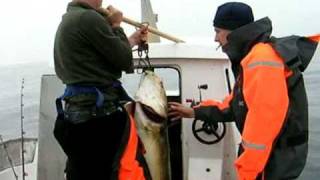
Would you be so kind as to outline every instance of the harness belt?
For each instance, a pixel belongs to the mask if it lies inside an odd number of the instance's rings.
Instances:
[[[104,100],[104,96],[100,90],[96,87],[90,86],[70,85],[67,85],[65,89],[64,94],[57,98],[56,101],[56,107],[58,115],[63,115],[64,113],[62,102],[66,97],[70,97],[78,95],[87,93],[92,94],[96,94],[96,108],[100,108],[103,106]]]

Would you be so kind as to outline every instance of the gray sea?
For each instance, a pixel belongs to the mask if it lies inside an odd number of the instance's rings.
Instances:
[[[0,66],[0,116],[1,114],[0,123],[0,135],[2,135],[5,140],[17,138],[20,136],[20,109],[21,105],[20,103],[22,78],[24,78],[23,101],[24,101],[24,126],[26,134],[25,137],[37,137],[38,129],[38,125],[40,93],[41,74],[53,74],[53,69],[49,67],[47,63],[35,62],[37,63],[31,63],[14,65]],[[306,166],[302,176],[298,179],[305,180],[314,180],[319,179],[320,175],[320,92],[320,59],[311,63],[305,73],[305,81],[309,99],[309,108],[310,122],[309,126],[310,134],[309,152]]]
[[[25,136],[30,137],[37,137],[38,127],[38,116],[40,97],[40,89],[41,75],[53,73],[52,68],[49,68],[48,63],[35,62],[37,63],[31,63],[12,65],[0,66],[0,111],[1,118],[0,119],[0,135],[2,135],[4,140],[11,139],[20,137],[21,132],[20,124],[21,118],[20,112],[21,104],[21,92],[22,80],[24,77],[24,82],[23,95],[24,107],[23,109],[25,118],[23,123],[26,134]]]

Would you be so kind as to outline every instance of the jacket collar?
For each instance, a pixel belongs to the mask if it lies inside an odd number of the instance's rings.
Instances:
[[[235,76],[237,76],[239,72],[240,63],[243,58],[248,54],[251,49],[256,43],[261,42],[268,41],[270,37],[272,31],[272,27],[271,20],[267,17],[266,17],[249,24],[248,24],[237,29],[233,31],[229,34],[227,38],[228,42],[223,48],[224,51],[228,56],[231,61],[232,65],[232,69]]]

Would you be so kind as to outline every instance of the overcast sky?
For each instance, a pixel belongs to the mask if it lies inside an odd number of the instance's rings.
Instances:
[[[1,3],[0,18],[1,29],[0,38],[1,42],[0,47],[0,65],[11,64],[35,61],[53,62],[53,43],[54,35],[62,15],[65,11],[68,0],[21,0],[19,1],[5,1]],[[217,45],[213,43],[214,32],[212,26],[212,19],[218,6],[227,1],[223,0],[151,0],[154,12],[158,14],[159,19],[158,26],[159,30],[169,33],[187,41],[187,43],[207,43],[212,42],[213,47]],[[245,2],[252,6],[256,20],[257,19],[268,16],[272,19],[274,28],[273,35],[278,36],[282,36],[294,34],[303,35],[311,35],[316,33],[320,33],[320,23],[319,19],[320,15],[320,0],[245,0]],[[111,4],[123,11],[124,15],[136,20],[140,20],[140,0],[104,0],[104,6]],[[129,34],[133,31],[133,27],[125,26],[125,30]]]

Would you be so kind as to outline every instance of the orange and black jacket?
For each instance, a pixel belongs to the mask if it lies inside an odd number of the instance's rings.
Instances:
[[[133,117],[133,112],[128,112],[128,120],[125,128],[125,132],[122,138],[122,142],[114,159],[113,168],[113,173],[111,176],[110,180],[151,180],[151,175],[147,164],[145,160],[143,155],[145,150],[140,139],[139,139],[137,130],[135,125],[135,121]]]
[[[222,48],[227,54],[231,60],[232,68],[236,81],[232,93],[221,103],[213,100],[209,100],[201,102],[200,106],[195,107],[195,113],[196,119],[200,119],[211,122],[229,122],[234,121],[242,136],[242,141],[239,150],[239,157],[235,162],[238,178],[242,180],[250,180],[263,178],[268,180],[287,179],[292,179],[299,176],[305,164],[307,155],[308,129],[308,106],[306,93],[302,73],[308,65],[317,47],[317,43],[320,39],[320,35],[308,38],[304,37],[294,36],[283,38],[278,38],[270,37],[272,28],[271,21],[267,18],[263,18],[253,23],[240,27],[228,35],[228,44]]]

